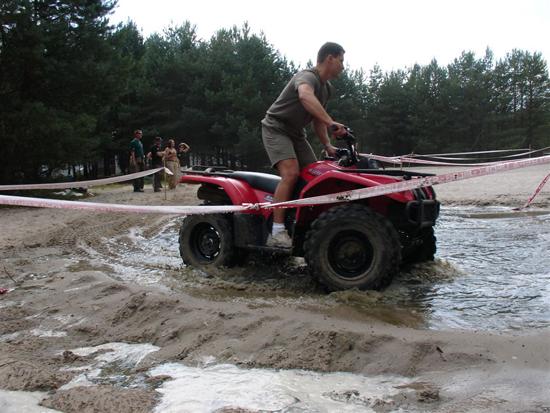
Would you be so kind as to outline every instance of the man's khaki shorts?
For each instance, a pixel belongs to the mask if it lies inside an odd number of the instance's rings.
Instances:
[[[280,161],[288,159],[297,159],[300,168],[317,161],[314,151],[305,137],[291,137],[283,130],[275,127],[267,126],[262,123],[262,140],[273,168],[276,168],[276,164]]]

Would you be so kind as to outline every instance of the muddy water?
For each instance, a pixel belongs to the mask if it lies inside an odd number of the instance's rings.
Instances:
[[[381,376],[374,378],[345,373],[322,374],[301,370],[242,369],[228,364],[215,364],[214,359],[212,364],[198,367],[191,367],[175,363],[169,363],[156,367],[149,373],[153,376],[170,376],[172,380],[165,382],[158,391],[162,394],[162,399],[154,412],[220,412],[225,411],[250,412],[374,412],[373,407],[395,407],[394,399],[405,392],[398,389],[406,387],[411,381],[403,377]],[[415,396],[406,391],[407,397]]]
[[[438,247],[436,272],[440,272],[446,264],[448,268],[432,279],[430,270],[426,271],[421,267],[402,275],[399,282],[391,287],[392,295],[406,306],[419,307],[424,314],[428,326],[432,328],[452,328],[503,330],[521,330],[548,327],[550,322],[550,212],[536,211],[529,213],[518,213],[506,208],[458,208],[445,208],[437,228]]]
[[[327,294],[309,276],[302,259],[278,259],[275,267],[272,258],[252,255],[247,266],[228,270],[203,271],[182,266],[178,250],[177,235],[179,219],[158,228],[149,228],[145,234],[135,229],[114,239],[105,239],[101,249],[86,246],[88,261],[102,267],[108,266],[118,278],[144,284],[161,283],[171,288],[211,299],[245,301],[251,305],[265,306],[284,304],[356,318],[375,317],[394,324],[435,329],[461,328],[471,330],[522,330],[542,328],[550,326],[550,212],[544,211],[517,213],[508,208],[457,207],[444,209],[436,230],[438,249],[435,262],[418,265],[404,270],[384,292],[362,292],[352,291]]]

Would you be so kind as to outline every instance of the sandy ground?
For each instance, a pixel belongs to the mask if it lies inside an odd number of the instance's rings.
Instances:
[[[112,342],[152,344],[161,348],[126,371],[126,375],[142,375],[152,367],[171,360],[192,366],[206,356],[247,368],[303,369],[324,372],[342,371],[366,375],[395,375],[409,378],[411,382],[399,397],[372,407],[376,411],[438,411],[550,412],[550,331],[495,333],[472,331],[433,331],[383,322],[380,318],[355,315],[346,310],[294,304],[272,300],[247,300],[246,293],[239,299],[213,299],[184,288],[173,289],[168,283],[145,286],[112,277],[109,266],[93,264],[85,252],[87,245],[100,248],[105,239],[122,234],[137,226],[146,234],[157,229],[174,217],[110,214],[25,208],[1,208],[0,213],[2,235],[0,239],[0,287],[10,288],[9,292],[0,296],[0,390],[42,391],[42,406],[66,412],[132,412],[151,411],[161,397],[156,390],[166,377],[145,377],[143,386],[131,388],[109,383],[97,386],[60,388],[78,375],[78,370],[91,359],[69,350]],[[500,205],[521,206],[549,171],[549,166],[541,166],[439,186],[435,189],[444,205]],[[144,194],[133,194],[129,185],[95,189],[92,201],[128,204],[197,204],[193,187],[181,187],[167,195],[153,193],[149,185]],[[544,209],[550,207],[550,187],[546,187],[535,202],[535,208]],[[0,411],[2,404],[10,393],[0,393]],[[447,168],[435,172],[453,171]]]
[[[439,185],[434,187],[438,196],[445,205],[504,205],[516,207],[522,206],[530,197],[543,179],[550,171],[550,165],[538,165],[479,178],[475,178]],[[532,207],[547,207],[550,203],[550,183],[547,183],[532,203]],[[424,168],[405,168],[438,174],[444,174],[464,170],[469,168],[453,167],[437,168],[428,167]]]

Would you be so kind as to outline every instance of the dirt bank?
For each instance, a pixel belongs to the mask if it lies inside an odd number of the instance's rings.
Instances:
[[[177,268],[167,265],[164,275],[139,284],[115,274],[114,262],[101,263],[94,257],[99,253],[106,257],[113,248],[133,248],[123,237],[135,237],[136,227],[144,238],[175,221],[177,217],[109,214],[24,208],[2,208],[0,212],[2,235],[0,239],[0,286],[11,290],[0,297],[0,389],[47,392],[43,406],[67,412],[116,411],[151,411],[160,398],[156,390],[167,377],[150,377],[147,372],[153,367],[168,361],[197,366],[206,356],[247,368],[262,367],[397,376],[409,378],[412,383],[402,390],[402,397],[393,397],[392,404],[380,403],[372,408],[378,411],[397,409],[427,411],[547,411],[550,407],[550,366],[550,331],[506,333],[502,334],[472,331],[433,331],[415,327],[411,315],[399,312],[367,315],[355,312],[349,302],[354,296],[342,297],[342,305],[325,305],[320,292],[314,300],[300,297],[318,288],[305,272],[295,270],[287,284],[284,268],[270,278],[279,278],[272,282],[233,285],[225,283],[224,274],[209,275],[198,272],[193,276],[209,289],[199,288],[190,278],[183,283],[177,281]],[[444,204],[496,204],[518,206],[526,200],[547,172],[549,168],[536,167],[437,187],[437,193]],[[98,354],[80,355],[76,349],[101,345],[107,343],[141,343],[158,346],[137,363],[117,364],[117,372],[97,377],[94,386],[71,385]],[[165,197],[147,188],[145,193],[132,193],[129,185],[96,189],[92,201],[133,204],[195,204],[194,187],[180,188]],[[544,189],[535,204],[539,209],[550,206],[549,188]],[[367,293],[375,302],[378,293]],[[108,241],[118,236],[115,246]]]

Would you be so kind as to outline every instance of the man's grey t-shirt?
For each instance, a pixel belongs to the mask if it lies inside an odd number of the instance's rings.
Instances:
[[[322,82],[316,69],[307,69],[296,73],[283,90],[279,96],[267,111],[266,116],[262,121],[265,126],[283,129],[291,137],[306,137],[304,128],[313,120],[312,115],[307,111],[299,100],[298,89],[300,85],[305,83],[311,86],[315,95],[323,107],[325,107],[331,94],[332,85],[328,82],[324,83]]]

